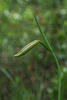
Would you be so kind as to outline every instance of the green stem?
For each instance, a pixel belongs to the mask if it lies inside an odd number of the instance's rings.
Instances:
[[[42,30],[37,18],[35,14],[36,13],[32,13],[34,14],[34,18],[39,29],[41,35],[44,41],[46,46],[53,56],[56,62],[58,69],[59,81],[58,96],[58,100],[62,99],[61,98],[61,71],[58,60],[57,59],[49,43],[43,31]],[[44,46],[43,43],[42,45]]]
[[[58,95],[58,100],[61,100],[61,70],[59,64],[59,63],[56,56],[55,55],[55,54],[52,49],[49,43],[48,45],[50,49],[49,51],[50,51],[54,58],[58,68],[58,72],[59,78],[59,82]],[[48,51],[48,47],[47,49],[44,44],[40,41],[41,45],[44,46]]]
[[[49,51],[51,52],[49,48],[43,43],[40,41],[39,42],[40,44]]]
[[[59,78],[59,82],[58,93],[58,100],[61,100],[61,71],[58,60],[57,61],[57,57],[56,57],[54,52],[49,43],[50,42],[47,42],[48,46],[50,49],[50,51],[54,58],[57,65]],[[48,40],[47,39],[47,41],[48,41]]]
[[[59,84],[58,93],[58,100],[61,100],[61,71],[58,60],[57,59],[53,51],[52,50],[52,54],[56,62],[58,69],[59,80]]]
[[[55,54],[52,49],[49,43],[48,45],[50,49],[50,51],[54,58],[58,68],[58,72],[59,78],[59,82],[58,95],[58,100],[61,100],[61,70],[59,64],[59,63],[56,56],[55,55]],[[45,48],[45,46],[41,41],[42,46],[44,46]]]

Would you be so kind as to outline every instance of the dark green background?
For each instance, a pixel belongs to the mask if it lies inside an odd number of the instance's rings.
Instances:
[[[41,45],[39,45],[34,48],[28,53],[22,57],[18,58],[14,58],[13,55],[16,53],[24,46],[28,43],[36,39],[42,39],[32,14],[33,10],[35,12],[37,16],[39,21],[42,28],[56,55],[59,61],[62,73],[62,91],[61,100],[67,100],[67,0],[0,0],[0,68],[5,68],[5,69],[12,77],[18,86],[19,90],[17,90],[21,93],[17,93],[17,92],[11,83],[1,70],[0,73],[0,100],[57,100],[58,86],[58,74],[56,65],[54,60],[50,53],[45,50]]]

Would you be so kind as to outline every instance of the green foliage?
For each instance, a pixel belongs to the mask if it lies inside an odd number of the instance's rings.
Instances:
[[[34,21],[32,11],[34,10],[37,16],[40,23],[42,29],[47,38],[48,38],[49,42],[53,48],[58,59],[60,63],[61,68],[63,69],[67,67],[67,0],[23,0],[0,0],[0,68],[4,67],[10,74],[12,77],[15,82],[16,80],[17,85],[20,90],[23,90],[24,97],[25,99],[25,95],[29,96],[30,99],[32,100],[32,98],[35,100],[35,98],[39,98],[38,96],[40,92],[39,91],[40,88],[42,91],[42,93],[40,97],[42,99],[44,100],[44,96],[45,96],[45,100],[49,99],[52,100],[57,99],[58,77],[57,70],[54,59],[52,59],[52,56],[43,48],[39,45],[33,49],[28,53],[24,56],[19,58],[15,58],[12,56],[16,53],[29,42],[38,38],[40,40],[41,40],[41,36],[40,35],[37,27]],[[17,100],[18,96],[18,93],[15,93],[14,88],[12,88],[12,84],[10,84],[11,82],[4,76],[7,76],[0,71],[0,100],[9,100],[9,99],[13,100]],[[62,88],[63,96],[64,100],[66,100],[67,98],[67,94],[66,75],[67,72],[62,72],[65,73],[62,79]],[[57,81],[56,81],[53,83],[52,79],[56,80],[57,78]]]
[[[54,58],[58,68],[59,81],[58,94],[58,100],[61,100],[61,70],[57,59],[48,41],[41,28],[41,26],[40,26],[35,14],[34,13],[34,17],[37,25],[39,29],[41,35],[46,45],[45,47],[48,48],[49,52],[50,51]],[[36,40],[28,44],[23,48],[15,55],[13,56],[17,57],[25,54],[36,45],[39,43],[39,40]],[[40,43],[41,43],[41,42],[40,41]]]

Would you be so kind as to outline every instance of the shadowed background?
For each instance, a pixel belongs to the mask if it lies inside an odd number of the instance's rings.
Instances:
[[[0,100],[57,100],[57,93],[58,93],[58,72],[57,72],[57,68],[55,62],[52,56],[51,56],[52,55],[39,45],[32,49],[30,52],[23,56],[24,57],[16,58],[13,55],[16,53],[24,46],[28,43],[36,39],[42,39],[32,14],[33,11],[35,12],[37,16],[41,26],[59,61],[62,73],[62,98],[61,100],[66,100],[67,99],[67,84],[66,83],[67,82],[67,1],[66,0],[0,0],[0,69],[3,69],[6,70],[6,74],[2,70],[0,70]],[[11,82],[9,78],[11,77],[15,82],[17,84],[17,87],[18,89],[15,88]],[[10,73],[8,75],[6,75],[7,73]],[[9,77],[9,75],[11,76]]]

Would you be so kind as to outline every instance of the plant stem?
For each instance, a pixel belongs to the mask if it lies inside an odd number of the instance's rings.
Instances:
[[[54,52],[53,51],[53,50],[46,37],[43,31],[42,30],[37,18],[35,14],[36,13],[32,13],[34,14],[34,18],[39,29],[41,35],[44,41],[46,46],[53,56],[57,65],[58,69],[59,81],[58,96],[58,100],[62,99],[61,98],[61,71],[58,60],[57,59]],[[45,47],[44,44],[43,46]]]
[[[59,63],[56,56],[55,55],[54,51],[53,51],[52,47],[50,46],[49,42],[46,43],[47,43],[50,49],[50,51],[54,58],[57,65],[57,68],[58,68],[58,75],[59,75],[58,100],[61,100],[61,70],[59,65]],[[48,41],[48,40],[47,40]]]
[[[61,71],[58,60],[57,61],[57,57],[56,57],[54,52],[52,48],[49,43],[50,42],[47,43],[50,49],[50,51],[54,58],[57,65],[59,78],[59,82],[58,93],[58,100],[61,100]],[[47,41],[48,41],[48,40],[47,39]]]
[[[52,50],[52,54],[56,62],[58,69],[59,80],[59,84],[58,93],[58,100],[61,100],[61,71],[58,60],[57,59],[53,51]]]
[[[57,57],[56,57],[54,52],[47,39],[48,48],[49,46],[50,50],[50,51],[54,58],[57,65],[59,78],[59,82],[58,93],[58,100],[61,100],[61,71],[58,60],[57,61]]]

